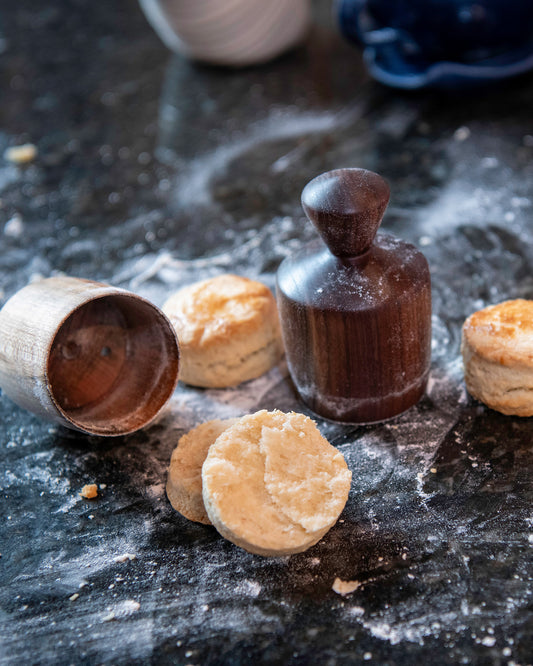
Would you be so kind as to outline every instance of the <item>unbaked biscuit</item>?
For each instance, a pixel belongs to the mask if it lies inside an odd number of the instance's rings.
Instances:
[[[533,301],[520,299],[503,302],[478,311],[469,316],[463,325],[461,349],[463,359],[466,387],[471,395],[493,409],[508,415],[533,416]]]
[[[201,470],[209,448],[220,434],[235,423],[237,419],[228,419],[224,420],[212,420],[198,426],[181,437],[172,454],[169,468],[166,488],[167,496],[173,508],[190,520],[206,524],[211,524],[204,507],[202,496],[202,485]]]
[[[275,556],[301,552],[313,545],[332,527],[345,506],[350,488],[351,476],[341,453],[324,439],[311,419],[302,414],[262,411],[243,417],[218,437],[210,449],[202,469],[203,497],[208,516],[222,536],[252,553]]]
[[[242,382],[259,377],[278,363],[283,353],[279,319],[276,302],[271,291],[262,283],[231,274],[225,274],[184,287],[167,300],[162,309],[174,325],[180,345],[180,380],[190,385],[209,388],[220,388],[238,385]]]

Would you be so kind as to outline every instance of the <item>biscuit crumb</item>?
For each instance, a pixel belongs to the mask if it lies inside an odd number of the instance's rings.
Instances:
[[[83,497],[87,499],[92,499],[98,496],[98,489],[96,484],[87,484],[81,489],[80,494]]]
[[[70,602],[71,601],[74,601],[78,599],[80,595],[77,593],[75,593],[69,597]]]
[[[34,144],[28,143],[17,146],[13,146],[7,149],[4,153],[4,159],[15,164],[26,164],[33,161],[37,155],[37,148]]]
[[[132,560],[136,559],[136,555],[135,554],[127,553],[122,554],[124,555],[117,556],[114,558],[114,562],[119,563],[120,563],[124,562],[128,560]]]
[[[360,587],[361,583],[358,580],[344,581],[337,577],[334,581],[332,586],[332,590],[338,594],[345,596],[353,592]]]
[[[140,609],[141,605],[139,601],[133,600],[125,600],[121,605],[120,611],[122,615],[128,615],[132,613],[136,612]]]

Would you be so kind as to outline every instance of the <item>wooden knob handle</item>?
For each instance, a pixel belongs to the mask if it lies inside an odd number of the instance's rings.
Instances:
[[[344,168],[323,173],[309,182],[302,192],[302,206],[307,216],[315,226],[332,253],[339,257],[356,257],[366,252],[372,244],[390,197],[390,190],[386,181],[376,173],[364,169],[354,168]]]

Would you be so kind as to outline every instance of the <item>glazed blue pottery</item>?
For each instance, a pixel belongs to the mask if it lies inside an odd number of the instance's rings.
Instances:
[[[344,36],[362,47],[365,60],[372,76],[379,81],[390,86],[407,89],[430,87],[453,87],[473,83],[489,82],[520,74],[533,68],[533,0],[337,0],[336,9],[339,26]]]

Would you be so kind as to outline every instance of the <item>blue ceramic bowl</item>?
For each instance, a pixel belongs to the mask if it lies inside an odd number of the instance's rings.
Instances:
[[[523,73],[533,68],[533,0],[337,0],[336,11],[340,28],[345,37],[361,46],[369,69],[374,78],[390,86],[407,89],[427,87],[453,87],[474,82],[479,83],[497,80]]]

